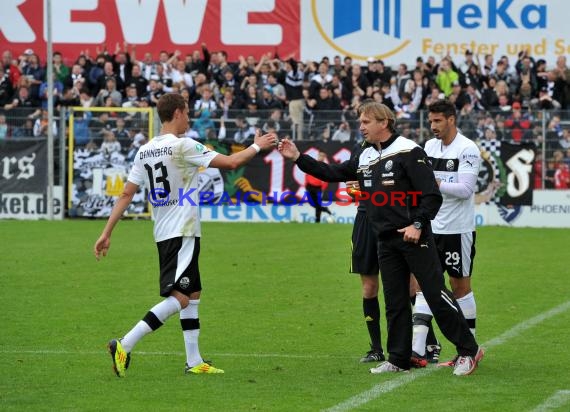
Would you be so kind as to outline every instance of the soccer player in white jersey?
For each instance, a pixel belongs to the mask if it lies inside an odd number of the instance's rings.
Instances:
[[[466,319],[472,334],[475,336],[476,304],[470,281],[475,253],[475,212],[474,199],[481,158],[479,149],[474,142],[460,133],[456,126],[456,111],[453,103],[447,100],[438,100],[428,106],[428,119],[435,138],[428,140],[425,145],[425,151],[432,163],[436,179],[443,197],[443,202],[435,218],[431,223],[442,267],[448,273],[451,289]],[[414,310],[413,345],[412,364],[416,367],[425,367],[427,363],[425,359],[426,338],[432,317],[432,313],[422,293],[418,288]],[[439,364],[443,366],[454,366],[455,360]]]
[[[240,152],[227,156],[220,154],[189,138],[179,138],[189,127],[189,107],[181,95],[169,93],[160,97],[157,106],[158,114],[162,124],[161,134],[139,149],[123,192],[115,204],[104,230],[94,246],[94,254],[97,259],[107,254],[113,229],[122,216],[139,188],[144,185],[149,189],[149,200],[153,207],[154,225],[154,236],[158,249],[160,269],[160,294],[164,299],[149,310],[143,318],[121,339],[112,339],[108,345],[116,375],[123,378],[130,361],[130,353],[137,342],[160,327],[172,315],[179,313],[186,351],[186,365],[185,372],[190,374],[223,373],[221,369],[216,368],[203,360],[198,349],[198,339],[200,328],[198,313],[201,289],[200,275],[198,262],[201,232],[198,206],[199,202],[198,185],[199,168],[235,169],[250,161],[259,151],[276,146],[278,140],[276,135],[271,133],[262,136],[258,131],[252,145]]]

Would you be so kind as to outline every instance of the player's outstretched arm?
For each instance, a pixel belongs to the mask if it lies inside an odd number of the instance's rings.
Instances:
[[[279,152],[287,159],[295,161],[300,157],[300,153],[296,146],[292,141],[286,138],[279,142],[278,147]]]
[[[254,143],[246,149],[228,156],[220,154],[216,155],[210,162],[209,167],[217,168],[227,170],[233,170],[249,162],[259,151],[271,149],[276,146],[278,142],[278,138],[276,134],[272,133],[261,135],[261,131],[258,128],[254,139]]]
[[[103,231],[99,238],[94,245],[94,254],[97,260],[99,260],[101,256],[106,256],[109,248],[110,248],[110,240],[112,232],[116,224],[121,218],[131,202],[134,195],[138,190],[139,186],[131,182],[127,182],[122,193],[113,208]]]

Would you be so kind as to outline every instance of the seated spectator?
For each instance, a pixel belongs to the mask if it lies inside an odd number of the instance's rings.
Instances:
[[[542,179],[543,169],[543,159],[542,154],[541,152],[537,152],[534,160],[533,163],[534,183],[533,188],[536,189],[542,189],[543,183]]]
[[[412,102],[410,93],[404,92],[399,99],[399,102],[396,104],[394,104],[394,109],[397,119],[411,119],[415,112],[415,108]]]
[[[100,149],[101,153],[106,156],[110,156],[114,153],[120,153],[122,149],[121,144],[117,141],[115,136],[113,132],[109,130],[110,131],[105,131],[103,135],[104,135],[103,142]]]
[[[284,106],[287,100],[286,95],[285,87],[278,82],[278,76],[275,71],[268,74],[267,85],[271,88],[274,98],[280,101]]]
[[[20,87],[16,92],[16,94],[13,98],[11,103],[5,104],[4,109],[11,112],[7,114],[17,120],[27,117],[34,117],[38,116],[41,112],[39,108],[38,109],[39,104],[36,99],[31,96],[30,97],[29,88],[25,87]]]
[[[262,125],[261,129],[265,134],[268,133],[273,133],[279,136],[279,133],[281,129],[280,124],[271,119],[269,119]]]
[[[130,132],[125,126],[125,120],[121,117],[117,117],[115,122],[116,126],[110,130],[114,133],[116,139],[125,147],[128,147],[130,144]]]
[[[6,74],[1,64],[0,67],[0,108],[2,108],[6,105],[11,103],[13,99],[14,93],[14,88],[9,78]]]
[[[58,102],[58,106],[63,107],[68,107],[79,106],[80,104],[79,96],[79,92],[76,88],[72,88],[64,87],[62,94]]]
[[[34,122],[32,119],[28,118],[27,117],[21,126],[15,128],[12,134],[12,137],[17,138],[23,137],[24,138],[29,138],[34,136]]]
[[[133,161],[136,155],[136,154],[141,146],[146,143],[147,139],[142,130],[137,130],[134,134],[130,145],[128,149],[127,158],[128,161]]]
[[[76,64],[77,64],[81,67],[83,76],[86,78],[86,83],[84,87],[90,87],[89,79],[88,78],[89,74],[94,62],[93,61],[88,54],[88,51],[83,52],[83,50],[80,55],[78,57],[75,63]]]
[[[505,125],[506,129],[510,129],[511,138],[513,142],[518,143],[532,139],[531,138],[531,132],[532,123],[525,114],[523,116],[521,104],[518,102],[514,102],[512,106],[512,113],[505,121]]]
[[[46,109],[48,104],[48,84],[47,79],[39,86],[39,96],[41,104],[41,109]],[[64,87],[62,82],[58,79],[54,72],[53,94],[54,104],[57,105],[58,101],[61,96],[63,92]]]
[[[497,62],[496,66],[491,75],[498,81],[504,81],[507,86],[511,95],[517,88],[518,80],[514,74],[508,70],[508,59],[505,55]]]
[[[137,91],[137,96],[140,97],[146,95],[147,91],[148,84],[148,80],[142,75],[140,66],[138,64],[134,64],[131,70],[131,73],[128,79],[128,85],[132,87],[134,85]]]
[[[458,127],[463,135],[471,139],[475,140],[477,136],[476,128],[477,120],[476,113],[473,109],[472,104],[466,101],[458,114],[456,122]]]
[[[322,132],[324,128],[336,127],[336,125],[340,120],[339,112],[341,109],[340,102],[337,97],[333,95],[332,91],[328,87],[324,87],[319,90],[317,98],[308,100],[307,105],[312,111],[314,115],[314,123],[318,133]]]
[[[63,61],[63,55],[57,51],[53,53],[53,66],[54,76],[56,77],[57,81],[61,83],[63,89],[63,84],[66,80],[69,75],[70,71],[69,67],[66,66]]]
[[[40,60],[38,55],[32,52],[28,57],[27,63],[21,71],[24,77],[28,78],[30,85],[30,90],[33,96],[39,95],[39,88],[42,83],[45,79],[46,71],[41,65]],[[31,50],[29,49],[26,51],[31,52]]]
[[[5,76],[7,76],[14,89],[17,88],[18,82],[21,75],[21,72],[17,65],[13,64],[13,58],[12,54],[8,49],[2,53],[2,62],[0,65],[2,66]]]
[[[563,151],[558,150],[553,153],[553,159],[552,157],[554,172],[553,176],[554,184],[554,188],[557,189],[565,190],[570,188],[570,169],[568,165],[565,161]]]
[[[318,73],[314,75],[310,81],[309,92],[310,96],[314,99],[317,95],[319,90],[324,87],[328,86],[332,81],[332,75],[328,73],[328,65],[325,63],[320,63],[318,69]]]
[[[555,189],[568,190],[570,187],[570,166],[562,162],[555,171],[554,178],[555,185]]]
[[[162,83],[160,83],[160,79],[156,75],[152,75],[148,86],[148,90],[147,94],[142,97],[147,97],[148,102],[151,107],[156,107],[158,100],[165,92]]]
[[[397,127],[400,131],[401,136],[417,142],[417,136],[415,135],[415,131],[411,126],[410,122],[405,121],[407,122],[399,123],[401,124]]]
[[[41,113],[41,117],[35,120],[33,128],[33,137],[47,137],[49,124],[48,119],[48,109],[42,109]],[[53,120],[52,127],[52,132],[54,136],[57,136],[57,121]]]
[[[350,141],[351,137],[351,131],[348,122],[344,121],[342,122],[341,122],[338,128],[333,134],[331,138],[331,141],[337,141],[342,143]]]
[[[225,119],[234,117],[233,113],[237,112],[245,108],[244,102],[237,96],[234,95],[233,89],[227,88],[224,92],[223,97],[220,103],[222,115],[220,116]]]
[[[200,98],[195,102],[194,107],[194,117],[201,117],[202,112],[206,111],[208,113],[208,117],[216,117],[217,104],[213,99],[212,89],[207,85],[203,85],[199,91]]]
[[[555,189],[555,172],[556,174],[557,167],[556,163],[551,159],[547,162],[547,166],[545,174],[544,184],[544,188],[547,189]]]
[[[529,83],[522,83],[518,90],[518,96],[520,100],[521,104],[521,106],[525,109],[532,109],[533,101],[532,93],[532,89]]]
[[[398,118],[411,118],[413,115],[419,108],[422,102],[422,86],[420,81],[419,89],[414,79],[410,79],[406,82],[403,93],[399,93],[395,79],[391,82],[390,93],[390,98],[393,105],[393,110],[395,111]]]
[[[352,64],[350,72],[347,76],[343,81],[342,92],[343,92],[342,99],[348,101],[350,101],[353,96],[357,95],[363,98],[372,95],[372,87],[368,81],[366,77],[362,72],[361,66],[358,64]],[[409,73],[408,76],[409,79]]]
[[[560,149],[558,144],[563,135],[563,131],[562,129],[560,116],[552,116],[547,124],[546,133],[546,149],[549,151],[557,150]]]
[[[183,88],[191,88],[194,86],[194,82],[192,76],[188,73],[185,72],[185,67],[186,65],[184,60],[178,60],[175,64],[170,73],[171,78],[173,84],[177,84]]]
[[[559,143],[559,147],[564,150],[567,151],[570,147],[570,129],[566,128],[565,128],[563,129],[562,130],[562,135],[560,138]]]
[[[272,90],[270,86],[265,86],[262,92],[261,100],[260,98],[259,103],[259,109],[263,112],[265,116],[268,116],[271,110],[276,109],[282,109],[282,102],[274,98]]]
[[[234,91],[239,85],[239,83],[235,76],[234,72],[230,66],[226,66],[221,72],[220,86],[220,90],[223,94],[226,89],[230,88]]]
[[[484,111],[485,107],[482,101],[482,96],[479,90],[475,88],[471,83],[466,88],[465,94],[465,98],[464,103],[469,102],[474,111]]]
[[[92,112],[88,111],[78,111],[74,113],[74,123],[73,134],[74,142],[76,146],[86,145],[90,140],[90,132],[89,127],[92,116]]]
[[[266,122],[262,126],[262,130],[265,133],[269,133],[270,128],[275,131],[275,133],[279,135],[281,133],[287,128],[284,123],[282,117],[282,109],[273,109],[270,113],[269,117]]]
[[[439,66],[438,73],[436,77],[435,81],[439,88],[445,95],[447,97],[452,93],[452,89],[454,82],[459,82],[459,77],[458,73],[453,70],[451,66],[451,62],[448,58],[444,58],[441,62]]]
[[[83,68],[78,64],[74,64],[70,73],[63,83],[65,87],[71,88],[75,87],[80,91],[83,87],[87,87],[87,80],[83,72]]]
[[[105,87],[99,91],[98,95],[95,99],[95,106],[101,107],[105,105],[105,101],[109,96],[111,99],[114,107],[120,107],[122,103],[123,98],[121,93],[117,89],[117,84],[115,78],[108,78],[105,83]]]
[[[469,67],[463,82],[462,86],[466,87],[467,86],[472,86],[475,90],[479,90],[482,88],[483,78],[480,73],[479,68],[476,64],[471,64]]]
[[[124,89],[124,83],[122,79],[115,73],[113,63],[110,61],[105,61],[103,68],[103,72],[97,79],[97,83],[94,90],[95,95],[99,95],[99,91],[106,88],[108,85],[108,80],[113,79],[115,82],[114,89],[121,93]],[[120,98],[118,103],[120,106]]]
[[[498,140],[503,141],[503,140],[507,140],[510,135],[510,130],[507,129],[505,125],[505,118],[502,114],[498,114],[495,118],[493,123],[492,117],[488,124],[493,124],[495,128],[496,135]]]
[[[94,106],[94,99],[89,89],[88,88],[84,88],[80,90],[79,98],[80,102],[80,106],[87,108]]]
[[[6,121],[6,117],[4,114],[0,114],[0,141],[5,140],[10,136],[10,129]]]
[[[131,60],[131,56],[128,50],[128,43],[124,42],[122,50],[119,43],[116,44],[115,52],[111,59],[114,66],[114,71],[117,75],[118,79],[120,79],[122,86],[119,90],[122,94],[124,91],[124,86],[129,80],[132,70],[133,64]],[[134,53],[134,48],[132,50]]]
[[[483,87],[481,93],[481,99],[482,103],[486,110],[496,110],[499,105],[499,97],[496,86],[497,82],[496,78],[494,76],[490,76],[487,80],[483,81]]]
[[[457,111],[459,111],[469,99],[466,93],[459,82],[460,81],[455,81],[452,85],[452,90],[451,94],[447,97],[450,101],[454,103]]]
[[[431,87],[429,93],[426,97],[425,102],[426,107],[428,107],[432,102],[445,98],[445,97],[442,91],[435,85],[435,87]]]
[[[139,101],[138,91],[135,83],[130,83],[126,88],[126,96],[122,101],[122,102],[121,106],[127,108],[135,108],[139,107]]]
[[[561,104],[556,99],[555,101],[549,92],[546,86],[539,90],[538,97],[531,100],[530,105],[532,109],[537,110],[557,110],[561,108]]]
[[[197,132],[200,140],[205,140],[208,134],[208,130],[211,129],[215,131],[215,125],[211,117],[209,110],[205,109],[201,109],[199,112],[200,114],[198,118],[194,120],[193,127],[191,128]]]
[[[92,137],[102,140],[106,133],[111,130],[110,116],[108,112],[100,112],[98,117],[91,117],[89,124],[89,128],[92,134]]]
[[[256,131],[255,127],[251,126],[243,115],[238,115],[235,120],[235,127],[233,137],[234,142],[241,144],[245,144],[246,141],[254,138]]]
[[[506,112],[510,112],[512,111],[512,107],[509,101],[508,95],[502,94],[500,95],[499,96],[498,103],[498,107],[490,111]]]

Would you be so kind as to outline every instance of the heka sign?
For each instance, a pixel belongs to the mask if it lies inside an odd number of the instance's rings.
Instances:
[[[299,15],[299,0],[144,0],[52,0],[52,38],[57,50],[71,53],[73,58],[83,49],[107,44],[111,52],[117,42],[144,46],[144,51],[157,52],[164,49],[170,51],[188,46],[198,46],[203,42],[212,50],[225,49],[234,59],[239,54],[253,53],[257,46],[263,53],[277,49],[284,55],[299,49],[299,18],[291,20],[291,15]],[[42,0],[2,0],[2,11],[0,15],[0,42],[23,44],[37,53],[44,50],[46,37],[45,4]]]

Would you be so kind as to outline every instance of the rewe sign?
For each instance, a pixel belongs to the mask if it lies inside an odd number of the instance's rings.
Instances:
[[[277,50],[283,56],[299,50],[299,0],[132,0],[53,0],[52,5],[52,35],[55,50],[69,53],[70,57],[76,57],[79,51],[88,48],[92,50],[105,44],[112,53],[116,43],[126,42],[140,46],[141,52],[180,49],[183,53],[192,51],[204,43],[212,50],[225,49],[234,60],[240,54],[259,54]],[[46,13],[45,4],[43,0],[2,0],[0,4],[0,42],[21,46],[13,52],[20,53],[25,47],[41,53],[45,49],[46,33],[45,17]]]

